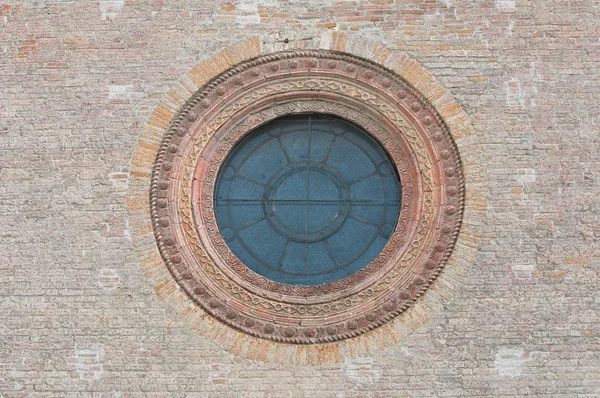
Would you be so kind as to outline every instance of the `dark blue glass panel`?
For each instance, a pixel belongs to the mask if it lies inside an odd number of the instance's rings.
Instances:
[[[278,119],[253,131],[234,148],[219,173],[215,195],[215,212],[220,231],[231,250],[250,269],[274,281],[298,285],[318,285],[342,279],[362,269],[378,255],[386,244],[397,223],[400,207],[400,183],[396,170],[381,145],[365,132],[350,123],[334,117],[319,115],[303,115]]]

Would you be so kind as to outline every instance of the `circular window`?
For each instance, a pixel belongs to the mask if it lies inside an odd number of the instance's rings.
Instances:
[[[225,161],[217,180],[215,196],[215,214],[220,231],[231,251],[251,270],[273,281],[294,285],[319,285],[342,279],[362,269],[379,255],[395,229],[400,211],[400,189],[399,178],[389,157],[381,146],[363,130],[352,124],[338,118],[322,115],[301,115],[277,119],[255,130],[237,144]]]
[[[189,100],[171,124],[158,153],[153,170],[151,194],[151,212],[158,249],[180,288],[207,314],[241,332],[267,340],[295,344],[315,344],[349,339],[380,327],[413,305],[440,273],[454,245],[461,222],[464,190],[460,159],[448,130],[432,106],[412,87],[390,71],[360,59],[337,53],[309,50],[268,55],[244,62],[207,83]]]

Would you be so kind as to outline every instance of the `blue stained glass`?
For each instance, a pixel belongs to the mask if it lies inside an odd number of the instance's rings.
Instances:
[[[318,285],[342,279],[364,268],[380,253],[395,228],[400,210],[401,186],[395,167],[381,145],[359,127],[335,117],[320,115],[302,115],[277,119],[253,131],[236,146],[225,161],[218,176],[215,198],[215,209],[218,226],[231,251],[249,268],[273,281],[296,285]]]

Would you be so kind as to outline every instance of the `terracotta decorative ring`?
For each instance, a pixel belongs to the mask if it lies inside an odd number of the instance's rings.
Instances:
[[[407,309],[420,296],[425,293],[442,269],[453,248],[462,219],[464,196],[464,184],[460,159],[447,128],[432,106],[413,88],[393,73],[374,64],[352,56],[329,52],[308,50],[270,54],[241,64],[225,72],[199,90],[184,106],[174,119],[157,155],[151,184],[151,212],[156,240],[164,260],[178,284],[207,313],[236,330],[264,339],[291,344],[317,344],[351,338],[383,325]],[[216,222],[214,205],[215,185],[221,167],[235,145],[256,128],[285,115],[318,114],[335,116],[362,128],[382,145],[397,169],[403,187],[400,215],[389,240],[380,254],[363,269],[341,280],[317,286],[290,285],[269,280],[246,267],[229,249]]]

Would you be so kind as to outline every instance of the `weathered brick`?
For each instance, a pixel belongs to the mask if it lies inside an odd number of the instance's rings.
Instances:
[[[0,6],[2,61],[0,65],[0,218],[3,224],[0,239],[0,395],[7,397],[207,397],[329,397],[468,396],[597,397],[600,393],[600,318],[597,298],[600,281],[598,225],[600,165],[598,42],[600,11],[597,1],[503,0],[289,1],[261,0],[161,2],[110,0],[95,2],[21,2],[10,0]],[[318,48],[348,51],[383,64],[416,85],[446,119],[463,157],[469,206],[459,240],[445,271],[421,303],[366,338],[351,339],[340,344],[298,348],[254,339],[227,328],[199,310],[176,285],[157,252],[149,219],[148,190],[154,158],[170,120],[196,89],[230,66],[271,49]]]

